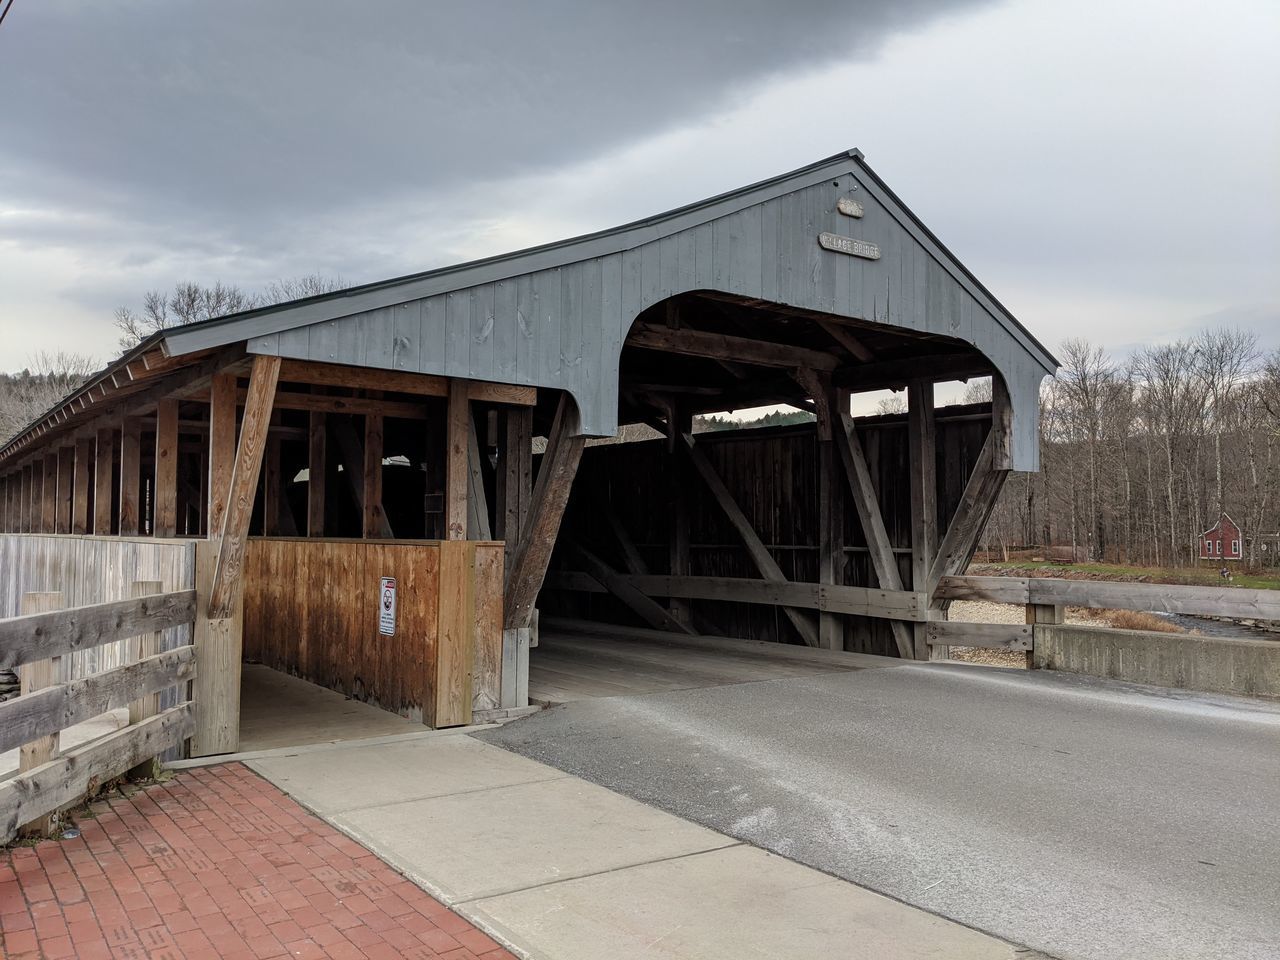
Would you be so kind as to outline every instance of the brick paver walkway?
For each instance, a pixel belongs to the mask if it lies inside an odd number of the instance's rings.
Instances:
[[[181,772],[174,780],[95,804],[96,817],[80,819],[81,837],[0,852],[0,958],[99,958],[300,958],[498,960],[512,955],[356,843],[312,815],[239,763]]]

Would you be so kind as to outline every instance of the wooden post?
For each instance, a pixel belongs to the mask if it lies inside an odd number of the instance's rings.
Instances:
[[[57,462],[57,489],[55,528],[55,533],[66,534],[72,532],[73,492],[75,450],[74,446],[65,446],[58,449]]]
[[[325,533],[325,511],[327,491],[327,427],[326,414],[322,412],[310,412],[308,442],[308,492],[307,537],[323,537]]]
[[[497,476],[496,536],[505,541],[504,556],[504,569],[508,581],[511,574],[513,556],[527,519],[532,490],[532,421],[533,411],[531,407],[512,407],[505,410],[502,420],[501,450]]]
[[[836,413],[833,435],[868,547],[869,553],[880,587],[886,590],[902,590],[902,584],[896,558],[884,522],[877,495],[864,452],[849,414],[842,408]],[[914,652],[914,638],[911,630],[901,621],[891,620],[890,625],[899,656],[905,659],[912,659]]]
[[[211,583],[208,612],[210,618],[217,619],[228,616],[239,592],[244,550],[259,477],[279,373],[280,357],[255,356],[245,407],[244,418],[233,468],[227,505],[220,534],[216,565]]]
[[[94,479],[94,514],[93,531],[95,535],[104,536],[111,535],[113,531],[113,476],[115,457],[114,432],[110,427],[97,429],[95,440]]]
[[[937,540],[936,469],[936,428],[933,382],[924,380],[914,380],[908,386],[908,427],[912,545],[912,590],[926,593],[929,588],[928,578]],[[931,656],[927,641],[928,623],[915,623],[913,627],[913,644],[915,660],[928,660]]]
[[[196,569],[197,615],[193,628],[193,642],[196,648],[197,672],[191,683],[191,696],[196,712],[195,730],[190,741],[189,753],[191,758],[236,752],[239,747],[239,725],[243,637],[242,590],[236,589],[229,608],[219,611],[222,616],[210,617],[209,605],[214,579],[218,565],[220,540],[212,539],[196,542]]]
[[[281,474],[281,442],[278,436],[269,436],[264,460],[262,490],[263,506],[263,533],[267,536],[277,536],[281,534],[282,493]]]
[[[157,537],[173,537],[177,535],[178,455],[178,421],[179,401],[171,398],[158,401],[155,441],[153,503],[153,535]]]
[[[198,669],[191,689],[197,715],[190,747],[192,757],[234,752],[239,746],[239,720],[243,593],[241,580],[247,539],[281,364],[280,357],[258,355],[254,358],[245,404],[244,418],[227,487],[220,528],[211,527],[208,540],[197,544],[196,572],[197,610],[194,632]],[[216,456],[211,455],[211,495],[220,469]]]
[[[159,692],[155,692],[129,703],[129,725],[137,724],[159,713]],[[131,642],[134,663],[161,652],[162,633],[157,631],[135,637]],[[128,774],[131,779],[155,779],[159,770],[157,758],[152,757],[131,769]],[[136,581],[131,585],[130,596],[135,598],[164,593],[162,581]]]
[[[225,519],[236,452],[237,383],[235,374],[219,373],[211,377],[209,443],[206,522],[207,536],[211,538],[220,535]]]
[[[449,384],[446,436],[446,487],[445,494],[446,538],[453,540],[467,539],[469,469],[468,450],[471,416],[466,381],[454,378]]]
[[[688,492],[689,472],[682,439],[685,434],[692,435],[692,416],[687,407],[674,400],[668,409],[667,438],[668,466],[668,493],[671,512],[669,528],[669,572],[674,577],[688,576],[690,572],[690,525]],[[693,623],[690,602],[682,598],[668,598],[668,610],[672,618],[686,627]]]
[[[93,454],[93,440],[89,438],[81,438],[76,440],[73,453],[74,459],[74,474],[72,484],[72,500],[71,533],[82,536],[88,534],[90,530],[90,479]]]
[[[439,575],[439,625],[433,676],[429,678],[425,718],[430,726],[437,728],[470,724],[472,718],[476,615],[474,590],[475,578],[476,546],[474,542],[456,543],[441,543]]]
[[[512,570],[507,582],[504,598],[504,628],[510,630],[528,629],[533,621],[535,603],[543,582],[586,439],[579,433],[579,415],[572,398],[566,393],[561,396],[533,491],[527,520],[512,560]]]
[[[468,433],[467,539],[485,541],[492,539],[487,496],[484,483],[481,451],[474,418],[469,418]]]
[[[363,535],[367,540],[383,536],[385,513],[383,505],[383,465],[384,427],[382,415],[366,413],[363,452]]]
[[[1028,604],[1026,608],[1026,624],[1033,625],[1032,636],[1032,649],[1025,652],[1026,660],[1026,666],[1028,670],[1035,668],[1034,647],[1035,643],[1036,625],[1060,625],[1065,623],[1065,609],[1062,605]]]
[[[18,666],[21,695],[29,694],[57,683],[61,657],[55,657]],[[56,731],[20,747],[19,772],[25,773],[56,758],[59,754],[60,734]],[[23,595],[20,604],[20,615],[29,615],[61,609],[64,605],[62,592],[28,592]],[[27,835],[51,837],[57,814],[49,814],[26,825],[22,832]]]
[[[834,445],[832,420],[834,410],[843,402],[847,410],[848,396],[846,391],[833,392],[829,377],[813,372],[806,379],[813,381],[810,391],[816,410],[817,453],[819,524],[818,581],[827,585],[843,585],[846,561],[844,547],[844,486],[839,477],[840,464]],[[825,649],[844,650],[845,621],[841,615],[822,611],[819,615],[819,646]]]
[[[138,536],[141,529],[139,500],[141,449],[141,423],[135,418],[125,418],[121,431],[119,516],[119,535],[124,536]]]
[[[58,479],[59,458],[57,452],[51,452],[45,456],[42,473],[41,486],[41,521],[40,528],[41,532],[50,533],[57,533]]]

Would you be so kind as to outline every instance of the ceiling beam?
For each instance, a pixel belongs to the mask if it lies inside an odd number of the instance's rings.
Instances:
[[[685,328],[673,329],[646,324],[635,324],[625,345],[720,361],[725,360],[779,368],[803,367],[832,371],[839,365],[836,357],[830,354],[801,347]]]

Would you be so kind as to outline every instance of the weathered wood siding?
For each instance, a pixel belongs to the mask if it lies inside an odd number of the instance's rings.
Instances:
[[[61,591],[64,607],[91,605],[132,598],[134,581],[159,581],[166,593],[195,588],[195,540],[129,539],[72,535],[0,534],[0,618],[18,615],[22,594],[37,591]],[[62,657],[57,682],[67,682],[132,662],[131,640],[106,644]],[[163,632],[162,651],[192,643],[191,625],[187,624]],[[172,691],[167,691],[160,705],[165,709],[177,701]]]
[[[501,685],[502,543],[449,541],[402,542],[284,538],[249,539],[244,577],[244,657],[438,728],[470,722],[471,710],[498,707]],[[397,631],[390,637],[379,634],[379,589],[381,577],[397,578]]]
[[[638,224],[572,242],[394,281],[254,319],[248,351],[321,361],[565,389],[575,396],[586,435],[612,435],[616,430],[620,353],[631,323],[644,309],[681,292],[710,290],[955,338],[974,344],[1004,376],[1012,400],[1014,469],[1037,469],[1038,389],[1053,361],[912,216],[857,156],[840,156],[789,176]],[[877,244],[881,257],[872,261],[822,248],[817,239],[823,231]],[[174,332],[175,348],[194,349],[209,345],[213,331]],[[859,219],[837,212],[840,198],[857,199],[866,211]]]
[[[789,580],[818,582],[819,508],[815,428],[811,425],[697,434],[696,441]],[[583,542],[621,570],[625,565],[596,506],[607,502],[642,554],[651,573],[668,572],[671,509],[667,476],[671,463],[664,440],[595,446],[585,451],[553,563],[560,570],[580,569],[565,545]],[[859,421],[858,428],[903,583],[911,583],[911,507],[907,476],[908,443],[906,416]],[[693,479],[687,484],[691,576],[759,577],[739,539],[704,485]],[[974,408],[941,409],[938,420],[937,497],[940,530],[951,521],[989,428],[989,414],[975,415]],[[801,641],[780,607],[694,600],[695,625],[701,631],[760,640]],[[632,614],[609,596],[545,589],[538,603],[544,613],[639,625]],[[847,563],[843,582],[850,586],[877,587],[864,535],[846,485],[841,477]],[[897,652],[887,621],[849,615],[845,621],[845,650],[894,656]]]

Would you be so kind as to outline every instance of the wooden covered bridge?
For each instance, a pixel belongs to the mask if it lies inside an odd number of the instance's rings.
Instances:
[[[172,733],[199,755],[237,749],[239,664],[246,657],[441,727],[524,704],[537,625],[594,619],[688,635],[727,636],[921,659],[946,636],[936,630],[939,580],[964,569],[1008,471],[1037,469],[1038,385],[1056,361],[958,261],[853,150],[733,192],[590,236],[162,331],[140,344],[1,447],[0,617],[18,615],[24,594],[57,593],[46,605],[74,607],[125,600],[141,581],[167,596],[195,590],[189,625],[167,621],[163,649],[195,642],[191,702],[170,690],[160,708],[186,712]],[[694,416],[777,404],[812,411],[814,422],[783,428],[693,434]],[[934,409],[935,383],[991,376],[992,403]],[[906,390],[907,414],[852,421],[850,395],[889,388]],[[591,444],[628,424],[645,424],[662,435],[639,443]],[[102,629],[45,652],[67,655],[112,634]],[[75,632],[85,617],[40,621]],[[60,670],[67,681],[108,661]]]

